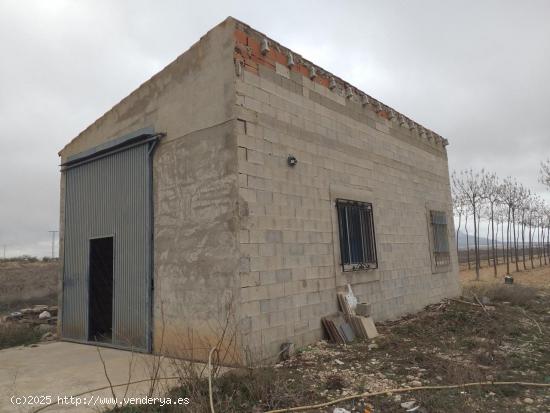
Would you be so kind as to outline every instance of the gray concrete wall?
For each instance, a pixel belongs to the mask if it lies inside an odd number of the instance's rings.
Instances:
[[[154,351],[183,357],[204,359],[210,347],[218,338],[216,325],[226,318],[231,304],[231,315],[238,312],[238,296],[237,189],[237,149],[235,135],[234,109],[233,20],[227,19],[204,36],[194,46],[120,102],[69,143],[60,153],[63,162],[70,156],[145,127],[153,127],[155,131],[167,133],[158,146],[154,155],[154,274],[153,345]],[[63,235],[64,187],[62,176],[60,249],[63,250]]]
[[[227,339],[234,339],[239,306],[238,253],[237,169],[234,124],[230,122],[191,134],[182,139],[173,141],[160,147],[155,165],[155,174],[160,177],[155,188],[155,266],[156,270],[155,301],[155,348],[160,352],[192,359],[205,359],[208,352],[227,327]],[[230,362],[237,362],[238,354],[229,354]]]
[[[267,56],[254,55],[262,36],[244,26],[236,41],[252,45],[252,54],[237,45],[244,69],[236,80],[237,98],[235,110],[238,121],[241,270],[240,275],[243,342],[255,359],[276,354],[281,343],[288,340],[301,347],[322,337],[321,317],[337,311],[336,291],[343,290],[348,282],[360,300],[372,303],[374,320],[383,320],[419,310],[425,305],[459,293],[447,156],[442,141],[432,141],[379,115],[369,106],[363,107],[358,96],[347,99],[343,82],[333,91],[319,81],[311,81],[298,56],[292,70],[278,62],[285,61],[286,51],[273,43]],[[379,269],[366,271],[341,272],[335,202],[337,198],[371,202],[373,206]],[[450,267],[434,270],[432,266],[428,216],[430,209],[445,210],[448,216],[451,263]],[[288,154],[296,156],[299,162],[293,169],[286,165]]]

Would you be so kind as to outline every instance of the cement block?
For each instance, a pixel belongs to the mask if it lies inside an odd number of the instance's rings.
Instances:
[[[372,311],[371,304],[365,303],[358,303],[355,310],[356,314],[359,315],[367,317],[370,316]]]

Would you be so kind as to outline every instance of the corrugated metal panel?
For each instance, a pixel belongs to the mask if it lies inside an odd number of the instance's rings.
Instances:
[[[149,193],[150,183],[148,156],[149,145],[143,144],[79,166],[66,170],[65,231],[63,306],[62,331],[65,338],[87,342],[88,328],[89,242],[92,237],[114,236],[113,330],[113,345],[149,350],[150,296],[150,233],[149,229],[150,211]]]

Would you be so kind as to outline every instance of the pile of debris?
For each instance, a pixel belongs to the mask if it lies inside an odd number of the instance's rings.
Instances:
[[[57,335],[55,334],[57,322],[58,306],[35,305],[32,307],[24,308],[4,316],[1,321],[4,323],[10,323],[25,324],[35,329],[42,334],[42,339],[48,341],[57,339]]]
[[[356,338],[365,339],[372,339],[378,336],[378,332],[370,315],[371,307],[369,303],[358,303],[356,298],[353,293],[349,284],[348,286],[348,293],[337,292],[338,301],[341,311],[336,314],[322,318],[322,323],[331,342],[339,344],[343,344],[353,342]]]

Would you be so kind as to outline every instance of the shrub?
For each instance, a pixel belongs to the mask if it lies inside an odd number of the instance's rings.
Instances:
[[[526,307],[537,297],[537,291],[535,288],[519,284],[512,284],[510,285],[502,284],[485,288],[479,293],[496,302],[509,302],[513,305]]]

